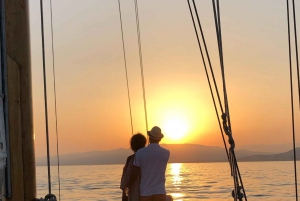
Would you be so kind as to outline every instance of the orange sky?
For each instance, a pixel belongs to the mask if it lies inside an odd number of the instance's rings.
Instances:
[[[127,148],[131,132],[125,75],[119,18],[117,1],[105,0],[53,0],[54,37],[58,119],[59,147],[61,154],[67,153],[114,149],[122,147]],[[223,43],[228,93],[234,138],[238,147],[251,144],[268,144],[291,143],[291,121],[287,38],[286,9],[284,2],[271,0],[241,2],[236,0],[229,2],[221,2]],[[217,121],[196,39],[186,1],[176,0],[161,1],[157,0],[147,1],[139,1],[140,22],[149,128],[160,125],[166,137],[161,143],[194,143],[215,146],[223,146]],[[121,1],[122,7],[130,92],[132,107],[134,132],[146,133],[145,124],[134,10],[133,2]],[[31,0],[30,7],[33,89],[36,156],[46,155],[45,142],[45,131],[43,97],[39,0]],[[220,89],[221,80],[211,1],[197,1],[210,54]],[[49,4],[45,3],[45,13],[46,53],[48,80],[51,146],[51,152],[55,154],[56,146],[53,89]],[[183,138],[175,139],[174,135],[180,129],[185,134]],[[296,109],[296,121],[299,121],[299,113]],[[300,12],[300,4],[296,10]]]

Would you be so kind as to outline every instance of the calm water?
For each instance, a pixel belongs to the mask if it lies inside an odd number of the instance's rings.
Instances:
[[[166,184],[167,193],[172,195],[176,201],[184,200],[232,201],[231,192],[233,188],[233,184],[228,163],[178,163],[176,164],[168,164],[166,175],[167,179]],[[93,166],[60,166],[61,193],[61,200],[83,201],[92,200],[121,200],[121,192],[119,185],[123,165],[97,165]],[[245,162],[239,164],[248,200],[281,201],[295,200],[294,173],[293,166],[293,162]],[[38,197],[43,197],[48,193],[47,174],[47,167],[43,166],[37,166],[37,193]],[[52,193],[58,196],[58,190],[57,167],[52,166]]]

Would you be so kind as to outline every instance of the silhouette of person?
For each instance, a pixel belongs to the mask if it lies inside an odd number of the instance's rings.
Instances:
[[[138,175],[141,175],[140,190],[140,201],[167,201],[166,195],[165,184],[166,177],[165,179],[165,173],[168,160],[170,155],[170,151],[160,146],[159,143],[164,136],[161,132],[161,128],[154,126],[151,130],[147,132],[149,139],[150,144],[146,147],[138,150],[135,156],[133,164],[132,177],[130,178],[134,181]]]
[[[129,156],[126,161],[126,163],[123,169],[123,173],[122,174],[120,187],[123,191],[122,196],[122,201],[139,201],[139,197],[140,175],[137,175],[135,180],[130,180],[131,176],[133,163],[135,155],[136,152],[140,149],[146,146],[146,138],[143,134],[137,133],[131,137],[130,144],[131,148],[134,153],[134,154]]]

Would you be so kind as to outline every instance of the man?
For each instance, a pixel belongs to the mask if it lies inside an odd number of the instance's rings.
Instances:
[[[166,201],[165,178],[165,173],[168,160],[170,155],[170,151],[161,147],[159,143],[164,136],[161,132],[161,129],[156,126],[151,129],[152,130],[147,132],[149,139],[150,144],[148,146],[137,151],[133,165],[132,179],[136,179],[138,174],[141,173],[140,194],[140,201]]]

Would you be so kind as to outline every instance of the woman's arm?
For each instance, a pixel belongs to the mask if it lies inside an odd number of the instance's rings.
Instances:
[[[124,190],[129,186],[131,174],[132,168],[133,159],[132,155],[128,157],[125,165],[123,169],[123,173],[121,179],[121,183],[120,187],[123,191]]]
[[[140,168],[140,167],[133,165],[132,168],[131,176],[130,180],[130,184],[132,184],[137,178],[140,173],[141,173]]]

